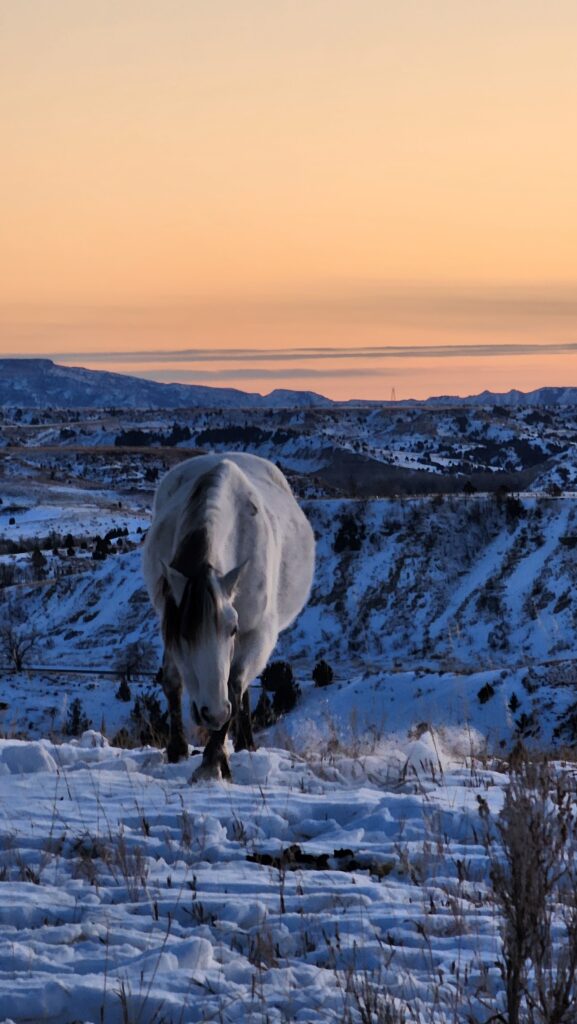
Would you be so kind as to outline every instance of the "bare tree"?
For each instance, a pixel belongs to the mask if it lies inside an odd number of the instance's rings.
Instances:
[[[40,634],[28,623],[20,610],[14,604],[8,604],[3,619],[0,625],[0,653],[5,661],[17,671],[21,672],[34,650]]]
[[[546,763],[532,762],[522,758],[512,770],[497,828],[498,846],[491,849],[491,878],[494,895],[502,916],[502,946],[501,969],[505,985],[506,1011],[492,1018],[507,1024],[573,1024],[577,1013],[577,820],[575,809],[576,785],[572,775]]]
[[[118,653],[115,664],[115,668],[121,678],[129,681],[144,672],[150,672],[156,667],[157,659],[155,648],[151,643],[144,641],[136,641],[128,644]]]

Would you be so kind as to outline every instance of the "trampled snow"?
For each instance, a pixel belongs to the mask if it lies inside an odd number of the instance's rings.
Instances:
[[[198,758],[168,766],[155,748],[127,751],[110,748],[100,734],[90,731],[81,740],[67,743],[0,741],[0,794],[3,878],[0,888],[0,1007],[4,1019],[68,1024],[72,1021],[143,1022],[342,1021],[348,1012],[360,1020],[351,978],[362,979],[411,1008],[409,1020],[445,1020],[458,988],[458,974],[464,970],[496,988],[496,927],[487,889],[485,852],[480,842],[479,795],[496,811],[501,801],[503,776],[459,763],[432,733],[396,746],[390,742],[373,755],[306,759],[283,748],[231,755],[234,783],[188,784]],[[458,865],[467,863],[466,880]]]

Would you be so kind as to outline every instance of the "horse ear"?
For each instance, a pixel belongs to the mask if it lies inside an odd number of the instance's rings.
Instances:
[[[187,581],[187,577],[174,568],[161,560],[163,574],[169,585],[172,594],[175,600],[177,605],[180,605],[183,597]]]
[[[221,577],[220,582],[223,589],[227,596],[231,598],[237,586],[241,574],[248,563],[248,558],[239,565]]]

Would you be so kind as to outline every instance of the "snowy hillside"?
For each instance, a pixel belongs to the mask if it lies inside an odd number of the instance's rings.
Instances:
[[[15,407],[0,409],[0,477],[78,481],[117,489],[137,485],[149,491],[156,478],[178,459],[202,450],[247,450],[281,464],[301,496],[373,497],[406,494],[484,492],[537,490],[555,493],[577,491],[577,406],[475,406],[436,407],[425,403],[414,405],[281,407],[267,408],[265,398],[258,409],[237,408],[133,409],[129,403],[113,409],[29,409]]]
[[[317,535],[317,570],[311,600],[295,624],[280,637],[275,657],[291,661],[303,690],[302,708],[294,714],[294,725],[304,736],[311,722],[338,708],[345,727],[357,690],[370,695],[371,715],[391,729],[408,729],[424,721],[456,726],[465,720],[481,730],[494,750],[520,736],[549,744],[572,742],[575,661],[577,508],[571,498],[469,496],[371,500],[307,500],[303,504]],[[64,725],[73,698],[80,697],[85,714],[97,729],[104,723],[110,737],[127,724],[130,708],[113,699],[125,650],[139,646],[142,678],[135,682],[134,697],[151,685],[160,663],[160,634],[143,585],[140,564],[140,545],[150,514],[137,498],[119,510],[106,494],[69,489],[67,505],[9,506],[0,516],[0,535],[22,552],[0,555],[0,568],[6,583],[0,619],[23,638],[33,628],[33,644],[25,665],[53,671],[39,672],[31,689],[26,676],[10,674],[10,656],[4,644],[3,726],[38,737]],[[337,682],[329,695],[312,687],[312,669],[321,657],[333,667]],[[93,672],[93,676],[58,676],[57,668]],[[33,554],[36,539],[43,551],[41,558]]]

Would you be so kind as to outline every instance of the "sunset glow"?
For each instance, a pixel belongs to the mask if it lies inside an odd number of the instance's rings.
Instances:
[[[450,0],[359,0],[242,0],[98,0],[22,0],[3,9],[0,31],[0,99],[3,129],[3,207],[0,252],[0,354],[47,355],[61,362],[191,383],[219,384],[264,392],[276,387],[311,388],[333,397],[405,397],[577,384],[577,63],[577,6],[569,1],[546,6],[536,0],[481,4]]]

